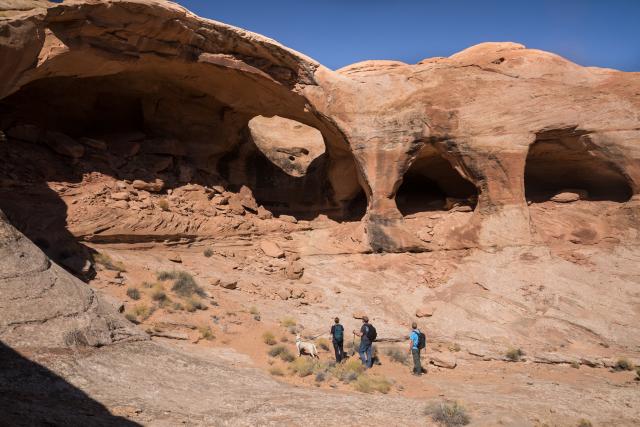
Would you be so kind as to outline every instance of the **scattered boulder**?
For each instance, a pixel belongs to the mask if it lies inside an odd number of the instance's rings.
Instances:
[[[127,201],[123,200],[118,200],[111,204],[111,205],[113,208],[124,209],[129,209],[129,204]]]
[[[292,295],[291,289],[285,288],[284,288],[276,291],[276,295],[282,300],[288,300]]]
[[[79,142],[88,147],[101,151],[106,151],[108,147],[105,141],[94,139],[92,138],[84,137],[79,139]]]
[[[259,206],[257,209],[257,215],[259,219],[265,220],[273,218],[273,214],[268,210],[262,206]]]
[[[436,353],[429,355],[430,363],[436,366],[449,369],[454,369],[457,365],[457,361],[456,357],[452,353],[446,352]]]
[[[110,194],[111,199],[118,201],[128,201],[130,200],[130,196],[129,192],[124,191],[122,192],[115,192]]]
[[[243,207],[253,212],[257,212],[258,208],[258,205],[253,195],[252,191],[248,187],[243,185],[240,190],[238,194],[240,203]]]
[[[352,317],[355,319],[361,319],[366,316],[366,313],[362,311],[355,311],[357,312],[353,312]]]
[[[238,284],[237,280],[223,279],[221,279],[218,283],[221,288],[232,290],[237,289],[238,285]]]
[[[293,261],[289,263],[285,269],[285,275],[287,279],[293,280],[297,280],[301,278],[303,276],[304,272],[304,268],[300,263]]]
[[[298,222],[296,218],[292,216],[288,215],[280,215],[278,218],[282,221],[295,224]]]
[[[23,141],[34,143],[38,143],[40,140],[42,135],[42,131],[38,127],[34,125],[24,124],[26,125],[18,125],[11,128],[7,131],[7,135],[11,138]]]
[[[428,243],[432,241],[433,239],[433,232],[431,228],[424,228],[417,233],[418,238],[423,241]]]
[[[588,193],[585,190],[569,189],[568,190],[564,190],[557,194],[553,196],[550,200],[557,203],[569,203],[577,201],[582,199],[586,199],[588,197]]]
[[[278,244],[272,241],[264,240],[260,242],[260,249],[268,256],[274,258],[283,258],[285,254]]]
[[[432,317],[435,311],[435,307],[430,305],[426,305],[417,309],[415,314],[417,318]]]
[[[48,131],[45,135],[45,139],[48,145],[52,150],[61,155],[75,159],[81,158],[85,152],[85,147],[81,144],[77,142],[72,138],[60,132]]]
[[[171,254],[168,258],[169,261],[176,263],[182,263],[182,261],[181,257],[177,254]]]
[[[163,180],[157,178],[152,182],[147,182],[140,180],[134,180],[132,185],[134,189],[147,191],[149,192],[156,193],[162,191],[165,185]]]

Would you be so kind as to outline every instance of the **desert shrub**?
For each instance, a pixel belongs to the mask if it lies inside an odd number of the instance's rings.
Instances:
[[[167,299],[167,296],[165,292],[163,287],[161,285],[159,286],[155,286],[152,291],[150,295],[153,301],[161,302]]]
[[[161,271],[156,273],[156,275],[157,279],[161,281],[174,280],[177,278],[178,272],[176,271]]]
[[[93,257],[94,262],[100,264],[109,270],[122,272],[126,272],[126,268],[122,262],[113,261],[109,255],[102,253],[95,253]]]
[[[509,360],[515,362],[520,361],[522,357],[525,353],[519,348],[513,348],[509,350],[505,353],[505,357]]]
[[[280,342],[283,342],[284,343],[289,341],[288,337],[285,335],[284,335],[280,337]]]
[[[297,325],[297,321],[291,317],[286,317],[280,320],[281,327],[282,326],[288,328],[294,327]]]
[[[622,358],[618,359],[613,367],[613,370],[618,371],[630,371],[634,369],[634,366],[632,362],[625,358]]]
[[[125,318],[131,322],[133,323],[137,323],[137,319],[136,315],[130,312],[126,312],[128,313],[125,313]]]
[[[271,346],[276,344],[277,342],[273,333],[272,333],[268,331],[262,335],[263,341],[266,344]]]
[[[204,292],[202,288],[198,286],[193,277],[193,276],[186,272],[179,272],[177,277],[171,289],[179,295],[184,297],[188,297],[196,294],[200,296],[204,296]]]
[[[387,379],[385,377],[379,376],[360,375],[356,380],[354,386],[356,390],[361,392],[368,393],[379,392],[385,394],[389,392],[391,388],[391,382]]]
[[[580,367],[580,363],[576,361],[572,361],[570,365],[571,367],[575,369],[579,369]]]
[[[138,304],[136,305],[135,305],[131,313],[135,316],[137,320],[141,320],[143,321],[147,319],[153,314],[154,310],[155,309],[151,308],[145,304]]]
[[[470,423],[470,418],[464,407],[458,404],[458,402],[451,403],[447,402],[443,402],[438,404],[428,406],[425,410],[425,414],[430,416],[437,423],[446,427],[454,427],[466,425]]]
[[[164,211],[168,211],[169,209],[169,202],[165,199],[163,198],[158,201],[158,206]]]
[[[635,369],[636,374],[636,378],[634,378],[638,381],[640,381],[640,366],[637,366]]]
[[[283,345],[277,345],[273,347],[268,351],[269,356],[274,357],[278,357],[282,360],[286,362],[291,362],[295,359],[294,355],[290,352],[288,348]]]
[[[203,255],[208,258],[212,256],[213,256],[214,252],[211,248],[207,248],[203,251]]]
[[[317,341],[318,347],[326,351],[330,350],[330,345],[329,341],[325,338],[319,338]]]
[[[407,352],[400,349],[396,347],[390,347],[385,350],[385,354],[391,361],[405,365],[409,363],[409,357]]]
[[[455,343],[449,347],[449,350],[453,352],[457,352],[461,351],[461,348],[459,344],[457,343]]]
[[[363,373],[365,369],[360,360],[354,359],[350,359],[345,362],[340,364],[335,365],[330,371],[333,376],[339,380],[348,383],[354,381]]]
[[[305,377],[311,375],[314,371],[318,365],[315,359],[304,357],[299,357],[294,360],[290,365],[291,371],[301,377]]]
[[[260,313],[256,306],[251,306],[250,310],[250,314],[255,315],[259,315]]]
[[[203,339],[207,340],[211,340],[215,339],[215,337],[210,327],[208,326],[200,326],[198,329],[200,333],[200,337]]]
[[[592,427],[593,425],[589,420],[585,419],[580,419],[578,422],[577,427]]]
[[[315,381],[319,383],[320,382],[324,382],[327,378],[327,372],[325,371],[319,371],[321,372],[317,372],[315,377]]]
[[[129,287],[126,292],[127,296],[132,299],[135,300],[139,300],[141,296],[141,295],[138,289],[134,287]]]
[[[174,302],[171,307],[172,307],[173,310],[179,311],[184,310],[184,306],[179,302]]]
[[[272,367],[269,369],[269,373],[274,376],[284,376],[284,372],[281,368],[277,367]]]
[[[193,296],[186,301],[184,306],[186,311],[190,312],[194,312],[197,310],[205,310],[208,308],[207,307],[201,299],[197,297]]]
[[[291,335],[295,335],[299,332],[296,326],[290,326],[288,329],[288,330]]]

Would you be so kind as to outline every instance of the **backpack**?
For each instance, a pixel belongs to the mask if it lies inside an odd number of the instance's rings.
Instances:
[[[334,329],[333,338],[338,341],[342,341],[343,339],[344,333],[344,329],[342,325],[338,324],[334,326]]]
[[[420,350],[425,348],[426,346],[426,338],[425,334],[418,330],[418,339],[417,348],[420,349]]]
[[[367,330],[366,335],[368,339],[372,342],[373,342],[376,340],[377,336],[377,332],[374,326],[370,324],[367,325]]]

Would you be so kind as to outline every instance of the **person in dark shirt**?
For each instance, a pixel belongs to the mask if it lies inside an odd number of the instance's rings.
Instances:
[[[362,317],[363,324],[359,332],[354,330],[353,333],[359,336],[361,340],[360,342],[359,353],[362,363],[367,369],[371,368],[373,364],[372,351],[372,342],[369,338],[369,320],[367,316]]]
[[[340,324],[340,320],[337,316],[334,320],[334,324],[331,328],[332,343],[334,348],[335,354],[336,362],[340,363],[345,357],[343,340],[344,342],[344,327]]]

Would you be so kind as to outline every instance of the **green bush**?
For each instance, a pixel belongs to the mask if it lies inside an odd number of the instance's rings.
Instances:
[[[435,422],[446,427],[454,427],[466,425],[470,423],[470,418],[464,407],[463,407],[456,402],[452,403],[447,402],[443,402],[439,404],[428,406],[425,410],[425,415],[430,415]]]
[[[519,348],[514,348],[510,349],[505,353],[505,357],[509,360],[515,362],[520,361],[522,357],[525,353]]]
[[[158,280],[163,281],[173,280],[174,282],[171,288],[175,293],[182,297],[189,297],[195,294],[201,296],[205,296],[205,292],[195,281],[192,275],[183,271],[162,271],[157,273]]]
[[[391,388],[391,382],[384,377],[380,376],[371,376],[364,374],[366,375],[360,375],[355,382],[354,386],[356,390],[361,392],[368,393],[379,392],[385,394],[389,392]]]
[[[132,299],[135,300],[139,300],[141,296],[141,295],[138,289],[134,287],[129,287],[126,292],[127,296]]]

